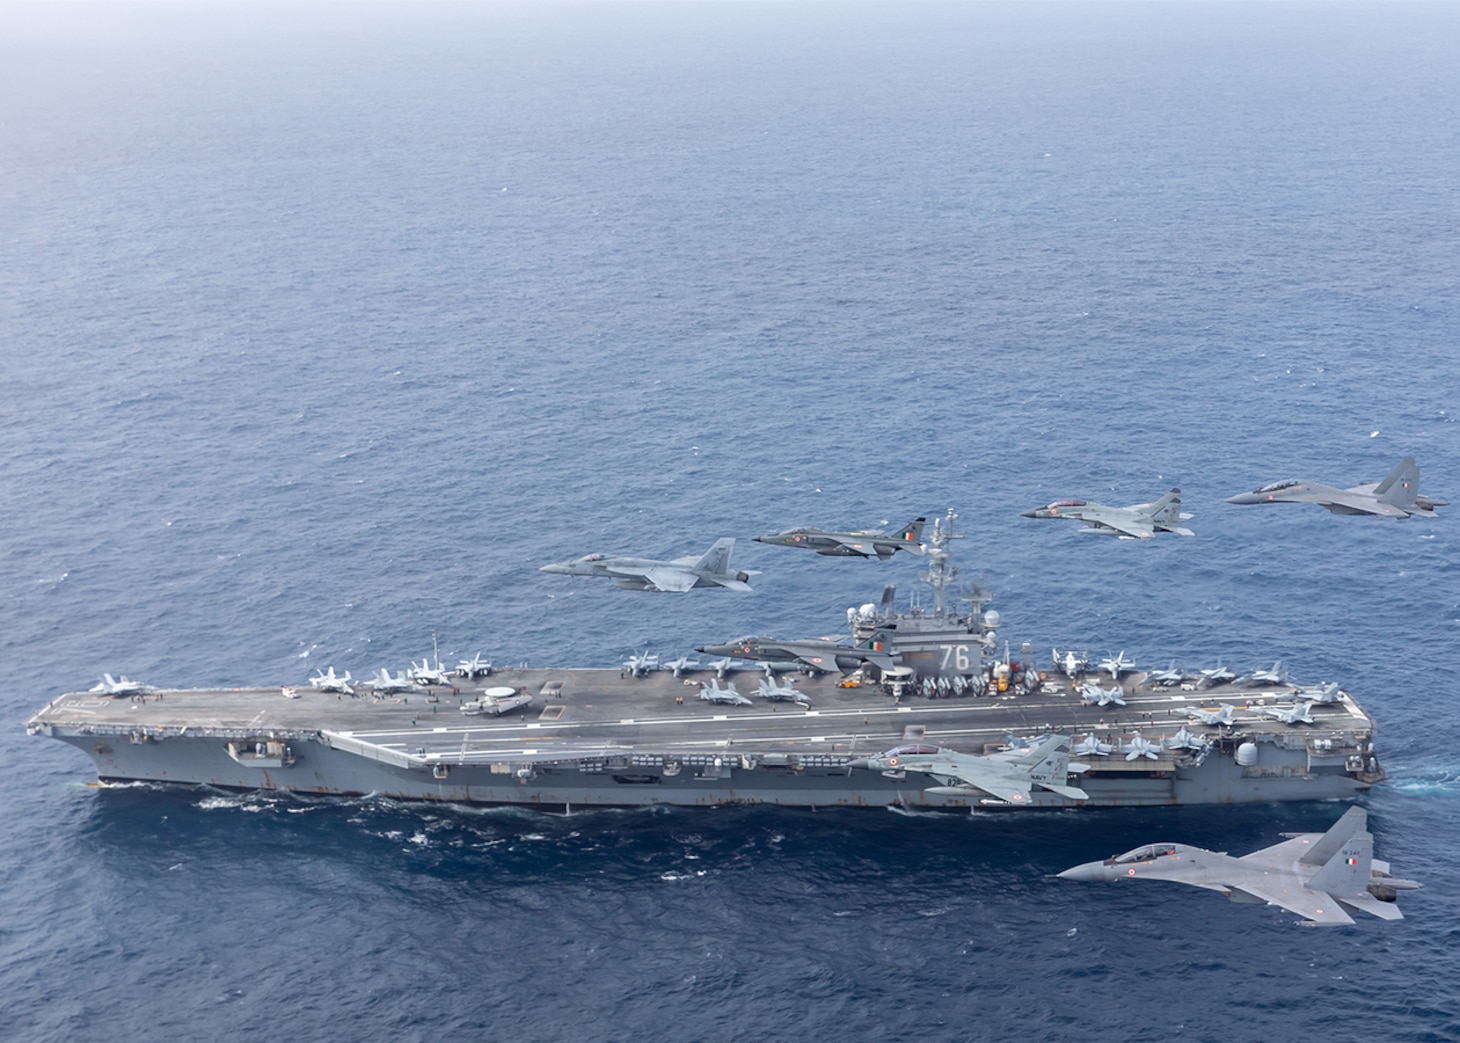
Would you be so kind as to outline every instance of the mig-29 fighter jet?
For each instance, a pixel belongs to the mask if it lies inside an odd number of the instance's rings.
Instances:
[[[887,772],[920,772],[931,776],[941,784],[925,788],[927,793],[943,795],[987,794],[993,801],[1019,806],[1029,806],[1032,791],[1036,786],[1069,799],[1081,801],[1088,799],[1088,793],[1067,783],[1070,772],[1083,773],[1089,766],[1069,764],[1069,736],[1049,735],[1031,746],[985,755],[963,754],[950,749],[921,744],[902,746],[882,754],[850,762],[851,766]]]
[[[1173,489],[1155,502],[1124,507],[1113,507],[1077,499],[1060,500],[1043,507],[1022,512],[1020,516],[1041,519],[1070,519],[1085,522],[1082,532],[1117,536],[1123,539],[1147,539],[1162,531],[1187,536],[1195,535],[1179,523],[1193,516],[1180,511],[1180,489]]]
[[[1290,479],[1264,485],[1251,492],[1232,496],[1225,502],[1242,505],[1286,502],[1315,503],[1335,514],[1362,515],[1401,519],[1416,515],[1428,518],[1436,517],[1434,509],[1449,502],[1440,498],[1422,496],[1417,493],[1420,472],[1413,457],[1405,457],[1383,481],[1341,489],[1305,480]]]
[[[732,643],[697,647],[695,651],[708,655],[776,663],[798,662],[815,671],[828,672],[834,668],[848,673],[869,662],[886,671],[895,666],[895,656],[877,648],[867,649],[851,646],[828,640],[785,641],[766,637],[746,637]]]
[[[763,536],[754,537],[754,541],[768,544],[811,549],[823,556],[857,556],[865,558],[875,557],[885,561],[901,549],[919,555],[924,552],[919,540],[927,518],[920,516],[898,529],[885,531],[878,530],[839,532],[809,528],[797,528]]]
[[[1349,910],[1363,911],[1385,920],[1403,919],[1395,903],[1398,891],[1418,889],[1420,884],[1390,876],[1390,864],[1373,858],[1373,836],[1367,831],[1365,809],[1350,808],[1327,833],[1287,834],[1285,841],[1239,858],[1183,844],[1165,843],[1149,844],[1107,859],[1075,866],[1058,874],[1060,878],[1078,881],[1168,880],[1217,891],[1236,903],[1275,905],[1305,918],[1303,925],[1353,925]]]
[[[690,556],[669,560],[658,560],[600,554],[590,554],[577,559],[543,566],[539,571],[556,574],[611,578],[620,588],[669,592],[684,592],[696,587],[725,588],[750,593],[749,577],[757,573],[744,571],[732,572],[729,568],[729,560],[735,542],[734,538],[721,538],[701,557]]]

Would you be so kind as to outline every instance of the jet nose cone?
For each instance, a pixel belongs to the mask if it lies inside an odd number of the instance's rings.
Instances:
[[[848,762],[847,766],[851,768],[862,769],[870,769],[870,763],[868,758],[857,758]]]
[[[539,571],[542,572],[556,574],[565,574],[569,571],[567,566],[562,563],[553,563],[540,567]]]
[[[1253,493],[1242,493],[1227,498],[1225,502],[1232,504],[1249,504],[1261,502]]]
[[[1090,862],[1073,867],[1057,874],[1058,878],[1083,882],[1097,882],[1103,879],[1103,863],[1097,862]]]
[[[1021,512],[1021,517],[1031,518],[1035,518],[1039,517],[1038,509],[1030,509],[1025,511]]]
[[[772,542],[772,538],[765,536],[759,536],[751,538],[755,542],[768,543]]]

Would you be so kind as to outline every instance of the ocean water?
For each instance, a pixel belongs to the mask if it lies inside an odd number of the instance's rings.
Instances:
[[[0,1039],[116,1041],[274,1035],[303,1039],[933,1039],[1448,1040],[1460,1037],[1458,518],[1376,522],[1304,508],[1229,507],[1224,497],[1280,477],[1373,482],[1412,452],[1426,491],[1460,501],[1460,62],[1460,7],[1452,3],[612,3],[15,5],[0,10],[0,712]],[[608,666],[645,647],[668,655],[749,632],[828,635],[888,581],[913,591],[917,564],[828,560],[742,542],[736,563],[761,571],[755,595],[648,596],[537,573],[536,565],[595,550],[675,555],[799,523],[866,525],[957,509],[963,576],[994,591],[1011,641],[1246,669],[1282,658],[1305,680],[1339,679],[1377,716],[1388,781],[1364,798],[1380,855],[1427,886],[1404,899],[1405,921],[1300,931],[1289,915],[1178,888],[1121,889],[1051,880],[1064,867],[1159,838],[1242,852],[1336,820],[1336,804],[956,816],[734,809],[539,813],[137,787],[100,790],[84,757],[22,731],[33,709],[110,671],[172,686],[300,682],[316,668],[398,669],[441,637],[443,658],[482,651],[499,661]],[[1196,537],[1099,541],[1017,512],[1068,495],[1132,504],[1179,484]]]

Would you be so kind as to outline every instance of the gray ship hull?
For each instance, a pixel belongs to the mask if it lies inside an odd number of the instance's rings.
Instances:
[[[1079,801],[1037,787],[1023,807],[1122,807],[1331,799],[1351,796],[1383,778],[1372,748],[1373,722],[1352,698],[1314,708],[1315,725],[1283,725],[1260,712],[1275,696],[1230,688],[1197,693],[1130,685],[1127,707],[1085,706],[1069,686],[1053,677],[1035,691],[950,698],[893,698],[879,685],[842,689],[829,677],[797,679],[812,707],[756,701],[750,706],[715,706],[699,699],[699,685],[661,673],[639,678],[611,670],[512,670],[491,681],[535,696],[532,703],[502,717],[467,717],[460,708],[480,694],[472,689],[362,698],[287,689],[177,690],[130,698],[78,693],[61,697],[30,719],[29,730],[74,745],[92,758],[101,781],[139,781],[317,795],[377,794],[405,800],[524,805],[555,810],[599,806],[771,804],[798,807],[1012,808],[983,792],[945,793],[947,781],[917,772],[877,771],[856,762],[907,741],[927,742],[976,754],[998,751],[1014,735],[1094,735],[1116,747],[1109,756],[1080,758],[1069,779],[1088,795]],[[1202,727],[1185,720],[1184,708],[1223,702],[1241,706],[1231,727]],[[1156,759],[1125,756],[1118,746],[1137,731],[1160,746]],[[1163,742],[1183,726],[1207,740],[1205,750],[1168,749]]]

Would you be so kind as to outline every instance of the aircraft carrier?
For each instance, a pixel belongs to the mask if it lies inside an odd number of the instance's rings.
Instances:
[[[948,551],[951,524],[936,526],[923,579],[932,589],[932,604],[899,608],[891,587],[880,602],[849,610],[846,651],[821,674],[806,659],[760,667],[794,686],[799,702],[759,698],[757,663],[721,679],[704,667],[681,675],[639,660],[622,668],[528,668],[500,670],[483,680],[372,695],[322,691],[303,685],[218,690],[171,689],[116,695],[93,691],[64,694],[31,716],[27,731],[75,745],[93,759],[101,782],[149,782],[305,794],[363,795],[476,804],[520,804],[561,811],[596,806],[773,804],[806,807],[901,807],[906,809],[1115,807],[1349,798],[1384,778],[1372,744],[1376,724],[1353,696],[1334,687],[1327,701],[1307,707],[1310,723],[1287,723],[1268,712],[1295,704],[1296,687],[1285,683],[1259,688],[1233,683],[1156,685],[1141,671],[1120,677],[1122,704],[1097,705],[1081,684],[1116,686],[1093,665],[1067,672],[1002,637],[1003,622],[980,595],[956,597]],[[701,694],[733,683],[744,702],[709,702]],[[1188,711],[1225,707],[1229,723],[1204,723]],[[1059,754],[1037,766],[1025,751],[1053,745]],[[1016,778],[1016,792],[985,777]]]

